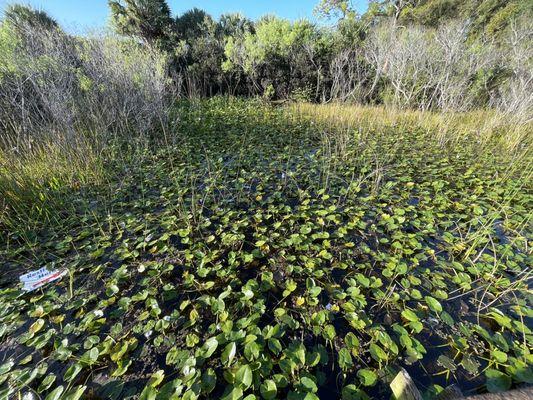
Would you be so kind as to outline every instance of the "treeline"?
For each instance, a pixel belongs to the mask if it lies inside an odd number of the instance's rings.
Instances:
[[[51,16],[26,6],[12,5],[7,8],[0,24],[0,137],[4,148],[21,146],[19,137],[37,138],[40,133],[61,132],[61,140],[86,137],[78,132],[146,132],[166,118],[171,100],[176,97],[206,97],[220,94],[324,102],[335,101],[430,110],[458,111],[490,107],[496,108],[523,122],[531,122],[533,111],[533,3],[529,0],[408,0],[371,1],[366,13],[358,15],[348,0],[323,0],[316,8],[326,23],[318,24],[303,20],[293,22],[273,16],[265,16],[254,22],[238,14],[226,14],[216,20],[202,10],[194,9],[174,17],[165,0],[111,0],[112,27],[117,32],[93,36],[68,35]]]
[[[334,27],[326,27],[304,20],[293,22],[273,16],[266,16],[254,22],[238,14],[223,15],[217,20],[197,8],[173,18],[165,0],[110,0],[114,27],[121,34],[136,38],[147,46],[163,50],[169,57],[169,70],[183,95],[200,97],[221,94],[256,96],[279,99],[300,99],[312,101],[348,101],[366,104],[385,104],[423,109],[464,110],[480,107],[496,107],[522,115],[531,114],[533,86],[532,38],[533,2],[526,0],[403,0],[371,1],[366,14],[358,15],[347,0],[322,0],[316,11],[324,17],[338,20]]]

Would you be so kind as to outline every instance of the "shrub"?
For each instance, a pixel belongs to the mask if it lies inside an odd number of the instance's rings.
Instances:
[[[46,30],[39,27],[25,26],[23,41],[8,24],[3,23],[0,47],[9,49],[0,56],[3,73],[0,77],[1,125],[6,133],[36,137],[42,134],[60,131],[71,137],[79,134],[79,130],[104,133],[146,132],[162,119],[165,112],[165,92],[167,87],[164,56],[152,50],[143,48],[132,42],[106,36],[83,39],[73,38],[58,30]]]
[[[49,214],[46,209],[57,197],[52,193],[87,184],[98,177],[105,159],[104,152],[114,151],[110,145],[118,139],[135,137],[144,138],[165,122],[169,99],[165,55],[135,42],[107,35],[80,38],[68,35],[42,15],[17,9],[22,17],[4,19],[0,24],[0,225],[6,224],[5,214],[24,222],[26,213]]]

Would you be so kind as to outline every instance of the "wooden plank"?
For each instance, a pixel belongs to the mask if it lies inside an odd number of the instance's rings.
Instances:
[[[533,400],[533,386],[528,386],[501,393],[489,393],[465,397],[456,385],[449,386],[437,396],[437,400]],[[398,373],[390,384],[390,386],[396,400],[422,400],[422,396],[412,379],[405,369],[402,368]]]
[[[422,400],[422,397],[420,393],[415,384],[406,370],[402,368],[390,384],[391,389],[394,395],[397,400]]]
[[[490,393],[473,396],[466,399],[469,400],[533,400],[533,386],[526,387],[517,389],[510,391],[499,393]]]

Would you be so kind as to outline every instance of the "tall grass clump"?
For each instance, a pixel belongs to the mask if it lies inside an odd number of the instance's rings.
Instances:
[[[78,37],[69,35],[45,14],[24,6],[12,6],[7,9],[0,26],[0,225],[16,227],[20,221],[45,221],[64,204],[61,193],[100,183],[105,175],[106,161],[121,143],[143,141],[166,120],[167,100],[166,57],[158,51],[143,47],[131,40],[126,40],[107,34]]]
[[[318,122],[328,126],[330,130],[347,129],[356,130],[362,135],[366,135],[381,131],[386,128],[393,128],[401,130],[419,130],[426,133],[442,144],[449,143],[459,143],[466,140],[473,140],[479,145],[487,145],[486,150],[505,152],[511,162],[513,157],[530,153],[533,139],[533,126],[528,118],[515,115],[515,118],[510,118],[509,113],[503,110],[481,109],[465,112],[441,112],[398,109],[391,106],[367,106],[338,103],[322,104],[298,103],[289,106],[289,110],[297,115],[305,117],[311,117]]]

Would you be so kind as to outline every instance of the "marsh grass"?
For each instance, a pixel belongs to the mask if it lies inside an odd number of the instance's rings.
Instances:
[[[104,177],[102,159],[92,146],[85,142],[63,143],[59,140],[47,140],[40,143],[21,143],[16,147],[8,147],[0,148],[0,182],[1,204],[0,225],[10,228],[22,228],[22,224],[26,223],[29,231],[41,223],[50,223],[58,218],[57,211],[68,206],[63,202],[65,191],[78,191],[86,185],[101,182]]]
[[[493,110],[479,110],[467,112],[439,112],[398,109],[392,107],[348,105],[339,103],[325,104],[298,103],[288,106],[289,110],[299,115],[310,117],[319,123],[326,124],[331,127],[335,127],[335,131],[342,132],[347,129],[356,132],[359,137],[364,139],[365,135],[374,134],[384,128],[405,129],[419,129],[429,134],[441,144],[458,142],[468,138],[474,138],[482,148],[489,144],[493,146],[495,138],[503,150],[512,153],[524,154],[531,151],[531,143],[533,139],[533,123],[516,120],[510,115]]]

